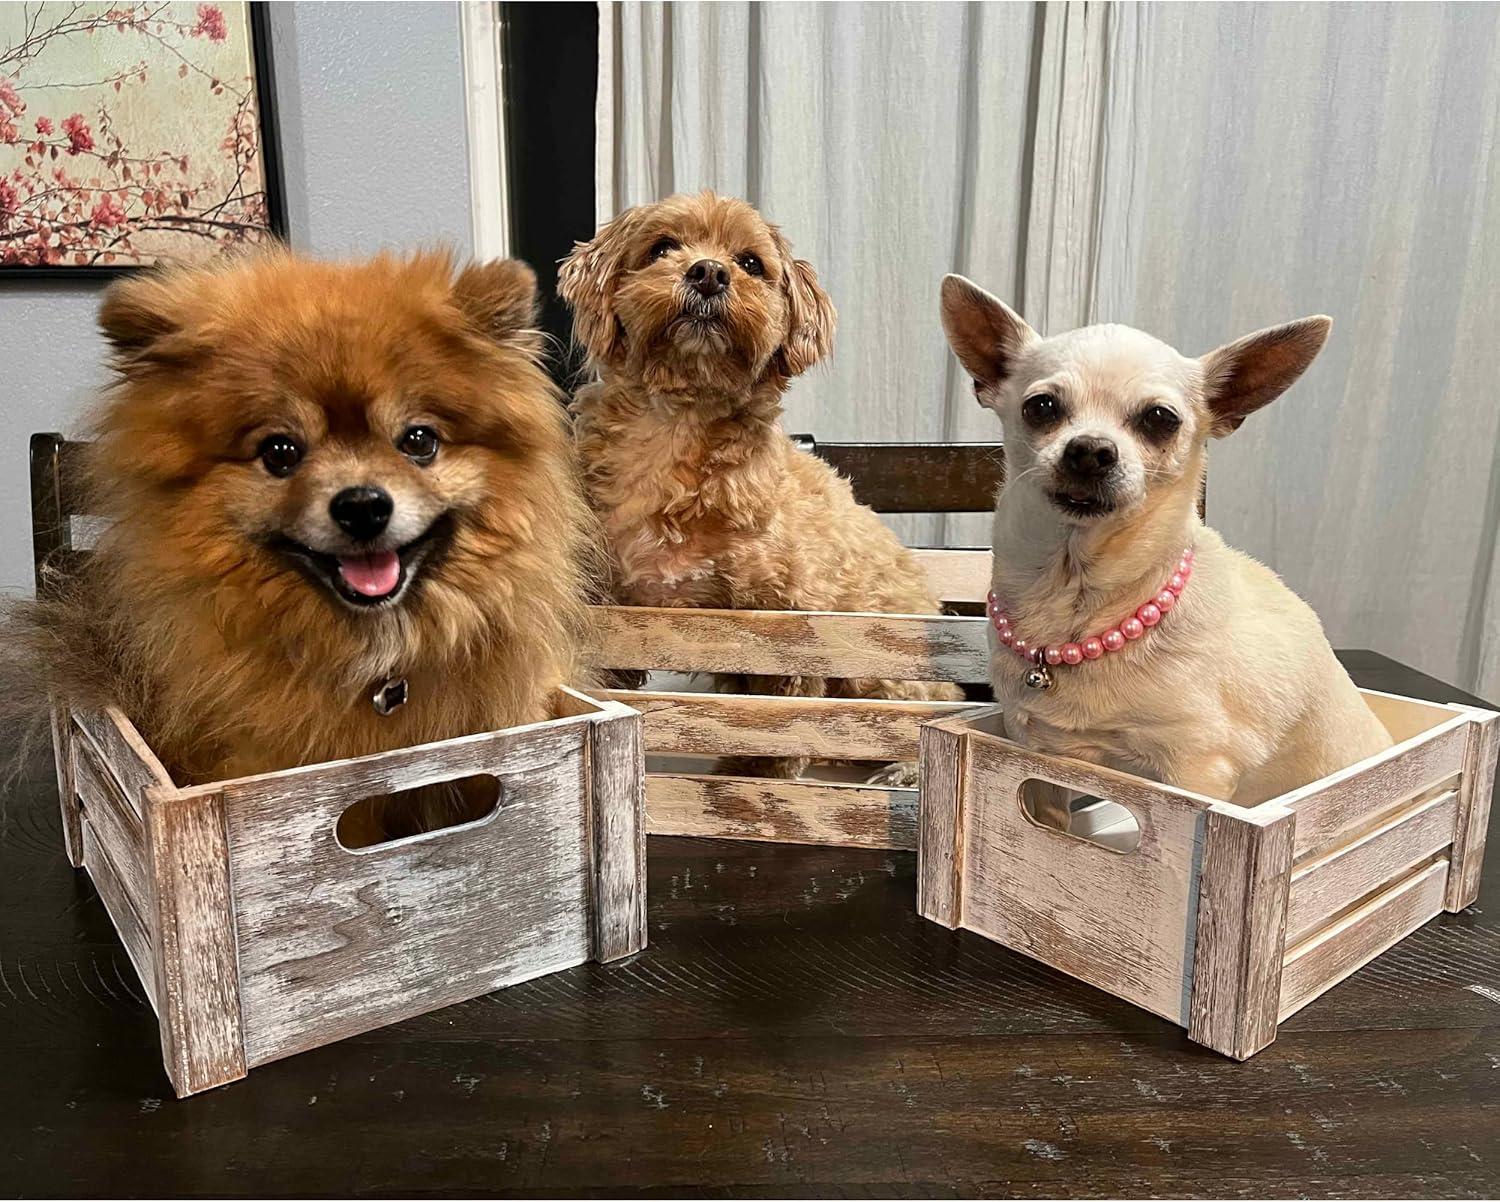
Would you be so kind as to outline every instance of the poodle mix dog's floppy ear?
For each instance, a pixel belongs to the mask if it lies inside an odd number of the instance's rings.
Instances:
[[[453,301],[471,324],[493,341],[520,349],[534,355],[542,351],[543,337],[536,324],[539,307],[535,272],[529,265],[519,260],[506,259],[472,264],[463,268],[453,282]]]
[[[1022,318],[997,298],[961,275],[951,274],[944,278],[941,289],[941,317],[947,340],[976,386],[976,393],[981,404],[988,405],[987,395],[1011,373],[1017,353],[1039,337]]]
[[[1206,354],[1199,359],[1203,374],[1205,399],[1212,416],[1211,435],[1221,438],[1237,429],[1247,416],[1274,400],[1301,376],[1325,344],[1333,322],[1328,316],[1314,316],[1255,332]]]
[[[633,240],[641,221],[645,206],[638,206],[626,210],[599,228],[591,242],[577,243],[559,270],[558,294],[571,308],[573,316],[573,341],[584,348],[591,359],[600,362],[610,361],[624,349],[624,337],[614,311],[614,293],[620,277],[629,263]]]
[[[777,366],[787,378],[799,375],[831,353],[838,316],[831,299],[818,282],[816,272],[808,261],[794,257],[789,244],[779,230],[773,229],[772,233],[782,261],[782,284],[788,303],[787,334],[776,354]]]

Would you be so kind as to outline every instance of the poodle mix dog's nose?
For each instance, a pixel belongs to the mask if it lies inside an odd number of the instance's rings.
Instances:
[[[337,525],[352,537],[361,541],[372,540],[384,531],[392,515],[394,507],[391,496],[382,488],[368,486],[345,488],[333,497],[329,506],[330,515]]]
[[[1082,479],[1094,479],[1105,475],[1118,463],[1118,448],[1114,442],[1106,438],[1094,436],[1077,436],[1070,440],[1063,452],[1063,463],[1070,475]]]
[[[730,282],[730,275],[724,263],[706,258],[695,263],[685,272],[685,279],[701,296],[708,298],[716,296],[728,289]]]

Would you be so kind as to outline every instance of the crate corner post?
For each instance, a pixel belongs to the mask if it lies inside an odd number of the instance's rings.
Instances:
[[[71,713],[64,705],[54,704],[50,712],[50,722],[65,854],[74,869],[82,868],[84,864],[83,833],[83,812],[75,779],[73,740],[74,736]]]
[[[588,799],[593,840],[593,958],[601,962],[619,959],[642,950],[647,943],[645,769],[642,715],[626,706],[611,702],[605,704],[605,714],[589,724],[588,754]]]
[[[1458,912],[1474,903],[1478,895],[1498,757],[1500,753],[1500,713],[1484,710],[1471,710],[1468,743],[1464,758],[1450,869],[1442,906],[1446,912]]]
[[[968,740],[955,718],[921,725],[919,737],[919,791],[917,909],[921,916],[951,929],[959,927],[962,918],[964,809],[964,765]]]
[[[231,891],[229,853],[223,794],[214,790],[180,791],[157,787],[147,790],[145,798],[146,857],[156,930],[155,983],[164,1064],[179,1098],[246,1077],[247,1067],[242,1023],[236,920]]]
[[[1239,1061],[1247,1059],[1275,1040],[1280,1016],[1281,982],[1296,819],[1294,812],[1269,803],[1248,811],[1223,803],[1204,812],[1202,857],[1199,871],[1196,925],[1188,1004],[1188,1038]]]

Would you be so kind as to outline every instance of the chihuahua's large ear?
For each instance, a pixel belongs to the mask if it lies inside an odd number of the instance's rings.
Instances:
[[[1022,318],[997,298],[963,276],[951,274],[944,278],[941,289],[941,314],[944,330],[950,345],[980,392],[991,389],[1005,379],[1012,369],[1016,353],[1039,336]]]
[[[614,312],[614,294],[620,275],[628,268],[634,238],[640,227],[644,206],[626,210],[599,228],[591,242],[577,243],[559,268],[558,294],[572,310],[574,343],[583,347],[591,359],[607,363],[624,348],[624,334]]]
[[[836,310],[829,296],[819,283],[815,270],[808,261],[794,257],[790,245],[780,231],[773,229],[773,237],[781,258],[782,285],[788,304],[787,334],[775,357],[777,371],[789,378],[801,374],[831,353],[837,318]]]
[[[542,349],[542,335],[536,326],[538,307],[536,275],[529,265],[519,260],[507,259],[471,264],[461,269],[453,284],[453,300],[470,323],[491,340],[535,354]]]
[[[1300,377],[1323,347],[1333,323],[1328,316],[1314,316],[1255,332],[1206,354],[1199,359],[1203,374],[1205,399],[1213,419],[1210,434],[1221,438],[1237,429],[1247,416],[1277,398]]]

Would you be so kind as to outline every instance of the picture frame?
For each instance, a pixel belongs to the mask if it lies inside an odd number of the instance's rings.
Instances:
[[[209,21],[208,40],[216,30],[230,33],[229,23],[223,19],[227,9],[244,14],[237,26],[247,33],[252,102],[248,107],[254,126],[260,173],[259,189],[247,195],[257,200],[264,216],[249,227],[261,231],[258,236],[224,239],[225,246],[264,241],[285,241],[288,236],[287,210],[276,102],[274,65],[268,3],[263,0],[242,0],[238,3],[154,3],[123,8],[101,3],[71,8],[97,9],[99,14],[115,12],[176,16],[175,27],[184,27],[182,17],[191,15],[199,26]],[[163,260],[202,262],[222,251],[178,255],[164,249],[139,257],[107,261],[88,247],[89,262],[78,262],[74,252],[65,263],[0,262],[0,289],[7,280],[87,281],[119,278]],[[4,185],[14,165],[0,158],[0,185]],[[185,78],[197,69],[185,59],[178,68]],[[52,145],[47,158],[56,159],[55,150],[63,149],[61,159],[68,159],[67,149]],[[149,79],[149,71],[144,79],[137,73],[129,83],[142,87]],[[4,95],[0,95],[0,119],[16,114],[6,112]],[[80,141],[96,136],[85,123]],[[0,63],[0,84],[6,83],[6,72]],[[26,132],[35,131],[34,117],[27,123]],[[29,7],[40,11],[50,6],[38,3]],[[13,145],[0,144],[0,152],[14,149]],[[134,198],[138,212],[140,191],[137,187]],[[53,133],[60,132],[53,117]],[[124,80],[114,86],[120,92]],[[0,55],[6,51],[0,40]],[[99,190],[84,190],[98,196]]]

